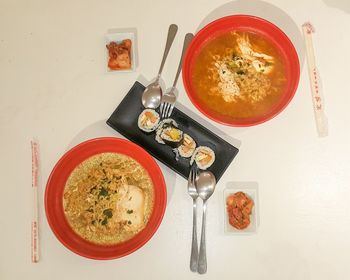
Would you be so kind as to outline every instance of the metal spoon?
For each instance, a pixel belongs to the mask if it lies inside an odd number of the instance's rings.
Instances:
[[[173,42],[178,29],[178,26],[174,24],[169,25],[167,40],[162,60],[158,74],[156,80],[152,83],[147,86],[144,91],[142,97],[142,102],[143,106],[147,108],[151,108],[155,109],[156,108],[160,105],[162,96],[162,89],[159,82],[164,65],[170,49]]]
[[[203,209],[202,224],[202,228],[200,246],[199,256],[198,263],[198,273],[202,274],[206,273],[207,269],[206,248],[205,230],[206,214],[207,201],[214,192],[216,184],[216,179],[213,173],[209,171],[205,171],[200,173],[198,177],[197,176],[196,186],[199,196],[203,201]]]

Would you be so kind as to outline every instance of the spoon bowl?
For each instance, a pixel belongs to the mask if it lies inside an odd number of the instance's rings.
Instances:
[[[213,173],[209,171],[203,171],[205,172],[201,172],[197,178],[196,183],[197,191],[199,195],[200,198],[204,201],[208,199],[214,192],[216,184],[216,179]]]
[[[144,91],[142,97],[142,103],[145,108],[150,108],[155,109],[160,105],[163,94],[163,92],[159,82],[164,65],[170,49],[176,35],[178,28],[177,24],[172,24],[169,26],[166,44],[162,60],[158,74],[156,80],[152,83],[147,86]]]
[[[157,80],[147,86],[144,91],[142,97],[142,103],[144,107],[149,108],[155,109],[156,108],[160,105],[162,96],[163,95],[162,90],[162,89],[159,83],[159,79],[157,79]]]

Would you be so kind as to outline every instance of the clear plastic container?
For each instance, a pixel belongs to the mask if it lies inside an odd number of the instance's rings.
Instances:
[[[223,192],[224,217],[224,230],[225,234],[238,234],[236,235],[245,234],[252,234],[256,233],[259,225],[259,209],[258,184],[255,182],[228,182]],[[253,200],[254,204],[250,218],[250,223],[248,227],[242,230],[237,229],[230,224],[228,215],[226,207],[226,199],[231,195],[240,191],[245,193],[247,195]]]
[[[121,43],[123,40],[130,39],[132,43],[130,57],[131,55],[131,68],[129,69],[121,69],[113,70],[108,67],[108,64],[109,56],[107,48],[105,46],[106,58],[106,68],[108,73],[132,72],[136,71],[138,57],[137,56],[137,33],[135,28],[126,28],[122,29],[110,29],[105,36],[105,45],[107,45],[111,42]]]

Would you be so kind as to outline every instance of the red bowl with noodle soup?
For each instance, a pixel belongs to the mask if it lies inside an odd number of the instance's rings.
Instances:
[[[289,103],[295,94],[299,81],[300,69],[298,56],[292,43],[282,30],[273,24],[261,18],[248,15],[235,15],[221,18],[207,25],[196,34],[186,51],[182,71],[183,80],[185,89],[192,103],[205,115],[216,122],[232,126],[252,126],[268,121],[281,112]]]
[[[45,193],[45,207],[47,219],[50,226],[55,235],[63,245],[73,252],[85,257],[99,260],[120,258],[133,252],[141,247],[151,238],[158,228],[162,220],[166,206],[166,185],[161,170],[153,158],[143,149],[130,141],[109,137],[88,140],[76,146],[64,154],[54,167],[48,180]],[[78,169],[86,163],[90,164],[89,160],[96,158],[102,160],[104,155],[115,156],[120,156],[121,160],[127,159],[140,166],[140,170],[144,170],[152,184],[153,189],[152,194],[152,211],[150,211],[147,222],[142,229],[125,240],[117,243],[112,242],[103,244],[99,244],[83,237],[73,226],[71,217],[67,215],[69,206],[62,202],[67,198],[62,198],[66,192],[75,170],[82,171]],[[89,197],[93,197],[94,192],[98,194],[98,201],[91,205],[96,205],[95,209],[97,215],[98,207],[99,203],[109,203],[109,198],[113,199],[112,195],[112,185],[103,185],[106,187],[93,186],[89,186],[85,184],[86,180],[94,176],[91,172],[83,181],[84,187],[90,188]],[[111,228],[109,225],[114,217],[120,215],[115,211],[112,218],[112,209],[107,209],[102,212],[106,220],[96,218],[92,223],[96,229],[104,226]],[[93,214],[93,210],[87,208],[84,217],[87,218]],[[132,214],[132,210],[126,208],[127,214]],[[119,170],[117,164],[111,170]],[[107,198],[108,190],[111,194]],[[123,176],[118,175],[116,180]],[[126,222],[123,226],[129,226]],[[109,180],[106,184],[111,183]],[[103,166],[102,163],[98,167]],[[91,165],[87,165],[89,169]]]

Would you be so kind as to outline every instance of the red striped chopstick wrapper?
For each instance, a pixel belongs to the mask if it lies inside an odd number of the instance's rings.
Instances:
[[[39,166],[39,157],[38,142],[35,140],[31,140],[32,162],[32,181],[33,203],[33,213],[31,225],[31,259],[33,263],[37,263],[39,260],[39,246],[38,223],[38,188]]]
[[[305,22],[302,26],[305,43],[307,59],[309,76],[314,110],[316,124],[319,137],[324,137],[328,135],[328,124],[327,119],[324,112],[324,99],[322,93],[321,81],[319,73],[316,67],[316,63],[315,59],[313,43],[311,34],[315,32],[314,28],[310,22]]]

